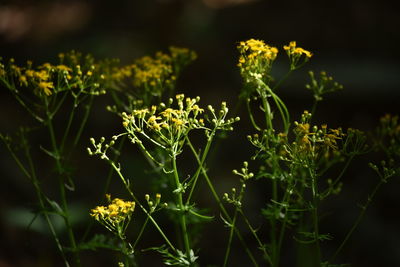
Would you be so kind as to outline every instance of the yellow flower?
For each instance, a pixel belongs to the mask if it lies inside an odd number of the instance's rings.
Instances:
[[[129,219],[135,208],[135,202],[129,201],[125,201],[118,198],[114,198],[108,206],[98,206],[90,211],[90,215],[98,221],[103,222],[109,226],[113,226],[113,227],[117,228],[119,224],[127,219]]]
[[[39,71],[38,73],[38,71],[34,72],[34,76],[40,80],[43,81],[47,81],[49,78],[50,77],[47,71],[43,70]]]
[[[24,85],[27,86],[27,80],[26,76],[22,75],[19,77],[19,79],[20,85]]]
[[[55,67],[57,68],[57,69],[61,71],[65,71],[70,72],[73,70],[71,68],[65,65],[59,65]]]
[[[35,72],[35,71],[29,69],[25,71],[25,75],[28,77],[32,78],[34,76]]]
[[[271,68],[273,62],[276,58],[278,53],[278,48],[267,45],[264,41],[252,39],[249,40],[240,42],[237,48],[241,54],[237,66],[240,67],[242,75],[246,81],[255,79],[253,77],[261,78],[267,74]]]
[[[51,92],[53,91],[49,90],[54,88],[54,86],[52,82],[45,82],[43,81],[38,84],[38,87],[43,90],[44,93],[48,96],[49,96],[53,93]]]

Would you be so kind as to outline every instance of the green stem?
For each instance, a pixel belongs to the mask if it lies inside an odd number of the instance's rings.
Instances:
[[[232,219],[230,230],[228,242],[226,252],[225,254],[223,267],[226,267],[227,265],[228,260],[230,252],[233,236],[234,230],[236,227],[236,221],[238,212],[238,208],[236,208],[234,213],[233,220]]]
[[[314,229],[314,236],[315,240],[316,254],[317,266],[320,266],[321,262],[321,254],[319,236],[319,229],[318,210],[319,198],[317,180],[317,176],[314,168],[310,168],[309,170],[312,181],[311,185],[312,193],[312,198],[313,208],[312,217]]]
[[[281,84],[287,79],[292,72],[293,70],[290,69],[283,77],[272,89],[273,91],[277,91],[275,90],[278,89]]]
[[[368,207],[372,201],[376,194],[379,189],[385,181],[384,179],[381,179],[379,183],[377,184],[372,192],[372,193],[367,199],[366,204],[361,207],[361,211],[358,216],[356,220],[349,231],[340,245],[333,255],[330,259],[330,262],[333,262],[334,260],[341,251],[350,238],[351,236],[362,220]]]
[[[61,153],[63,153],[66,140],[68,136],[72,123],[75,113],[75,108],[72,108],[71,113],[70,111],[69,116],[66,128],[65,128],[62,140],[60,145],[60,149]]]
[[[277,264],[279,256],[277,253],[277,240],[276,233],[277,221],[275,215],[273,215],[270,221],[271,225],[270,231],[271,241],[271,249],[272,261],[272,265],[273,267],[277,267]],[[272,181],[272,199],[274,203],[274,206],[278,199],[278,195],[277,182],[275,177]]]
[[[281,255],[281,251],[283,240],[285,234],[286,226],[288,218],[287,211],[287,206],[285,206],[284,209],[285,209],[284,218],[280,231],[279,236],[277,248],[277,253],[276,266],[279,266],[280,257]],[[289,190],[286,190],[283,199],[282,203],[287,203],[290,196]]]
[[[67,202],[65,189],[64,180],[62,176],[63,174],[63,170],[61,164],[60,156],[56,141],[54,130],[52,123],[52,118],[49,111],[48,106],[47,97],[45,101],[46,105],[47,124],[50,135],[52,146],[54,151],[53,152],[55,155],[56,165],[59,176],[58,175],[59,181],[59,185],[60,195],[63,212],[63,217],[65,225],[67,230],[70,243],[73,253],[76,265],[80,267],[80,260],[73,231],[68,212],[68,206]]]
[[[144,232],[144,230],[146,227],[149,220],[149,217],[146,217],[145,221],[142,226],[138,235],[132,247],[134,249],[141,238]]]
[[[230,223],[232,223],[232,219],[229,215],[222,203],[222,202],[217,193],[207,173],[207,172],[201,163],[201,161],[197,153],[194,149],[193,146],[190,146],[191,150],[195,157],[197,162],[201,167],[201,171],[214,198],[217,202],[218,205],[226,220]],[[252,262],[254,266],[258,266],[258,265],[252,253],[247,246],[247,245],[238,229],[234,226],[235,232],[238,238],[246,252]]]
[[[6,143],[7,148],[20,169],[27,177],[32,183],[35,189],[36,194],[38,199],[40,208],[47,223],[54,240],[64,262],[65,266],[69,266],[69,264],[66,257],[62,246],[60,242],[54,227],[47,213],[43,198],[43,194],[38,181],[34,167],[33,161],[29,151],[29,147],[24,139],[22,143],[25,150],[25,154],[28,160],[28,163],[31,171],[31,175],[28,171],[23,165],[9,145]]]
[[[250,120],[253,126],[257,131],[261,131],[261,128],[256,124],[258,123],[256,123],[251,110],[250,104],[250,100],[249,97],[246,101],[246,105],[248,112]]]
[[[187,231],[186,216],[186,212],[185,207],[183,203],[183,195],[182,197],[183,192],[182,190],[178,190],[177,195],[177,206],[180,212],[179,217],[181,229],[182,234],[185,248],[186,251],[187,259],[189,263],[191,267],[190,247],[189,236]],[[173,171],[175,182],[177,189],[180,189],[182,186],[180,182],[176,163],[176,155],[173,155],[172,160],[173,167]]]
[[[257,231],[253,228],[245,215],[242,209],[238,209],[241,214],[247,226],[250,230],[252,234],[256,240],[259,246],[259,247],[262,251],[266,260],[269,264],[271,267],[273,264],[272,260],[271,258],[267,251],[265,246],[261,241],[258,235],[257,236]]]
[[[290,124],[290,116],[287,108],[283,101],[279,98],[279,96],[275,94],[273,90],[266,84],[263,81],[259,80],[260,84],[263,85],[263,86],[268,93],[273,99],[280,113],[283,123],[285,133],[288,133]],[[270,116],[272,120],[272,114],[271,112],[272,111],[268,110],[269,113],[271,113],[269,116]]]
[[[315,100],[312,107],[311,112],[311,116],[314,117],[314,113],[315,114],[318,103],[318,102],[319,101]]]
[[[200,174],[207,156],[213,140],[213,138],[215,134],[216,129],[214,129],[211,133],[208,139],[208,141],[205,148],[200,161],[198,164],[199,164],[198,168],[195,173],[193,177],[193,182],[190,190],[189,195],[186,201],[186,205],[190,204],[190,201],[197,183],[197,182],[199,175]],[[186,135],[185,139],[186,138],[187,143],[193,152],[195,150],[189,138]],[[197,157],[199,157],[197,154],[196,152]]]
[[[261,94],[260,94],[264,111],[266,124],[267,129],[273,129],[272,120],[272,115],[271,108],[268,101],[267,100],[267,95],[264,89]]]
[[[176,251],[175,247],[172,244],[160,227],[158,224],[151,215],[146,209],[138,200],[130,188],[129,184],[121,172],[119,167],[115,165],[114,161],[108,160],[109,163],[114,169],[120,178],[124,185],[126,189],[135,202],[141,209],[146,215],[153,224],[170,248],[174,251]]]
[[[77,133],[74,140],[73,145],[72,147],[74,148],[77,144],[80,138],[84,128],[87,122],[91,109],[94,97],[93,95],[90,95],[90,99],[88,104],[86,105],[85,110],[86,108],[84,115]]]

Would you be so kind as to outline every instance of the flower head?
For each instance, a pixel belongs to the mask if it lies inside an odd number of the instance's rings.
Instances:
[[[311,58],[313,54],[311,52],[304,49],[300,47],[297,47],[296,41],[292,41],[287,45],[283,46],[283,47],[287,54],[289,58],[290,62],[290,70],[294,70],[301,67],[304,64]]]
[[[115,198],[111,200],[108,194],[109,206],[98,206],[90,211],[90,215],[96,220],[104,225],[108,229],[117,233],[121,235],[125,230],[131,218],[132,213],[134,212],[135,206],[135,202],[131,201],[125,201],[119,198]]]

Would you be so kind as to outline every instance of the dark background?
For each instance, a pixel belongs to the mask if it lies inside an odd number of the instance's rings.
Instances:
[[[306,72],[311,69],[316,71],[325,70],[344,86],[345,90],[326,97],[318,112],[317,121],[327,123],[331,127],[351,127],[369,130],[377,125],[378,118],[386,113],[399,113],[398,103],[400,94],[399,39],[400,29],[399,10],[392,1],[321,1],[181,0],[161,0],[157,1],[0,1],[0,55],[4,58],[14,57],[21,62],[30,59],[37,63],[55,60],[58,53],[73,49],[92,54],[97,58],[120,58],[123,64],[129,64],[136,58],[163,50],[172,45],[187,47],[196,51],[199,57],[184,73],[177,90],[191,96],[201,95],[203,104],[217,104],[225,99],[232,108],[236,105],[242,82],[236,66],[237,56],[236,45],[238,41],[255,38],[279,47],[294,39],[302,47],[315,53],[311,62],[290,77],[281,89],[280,94],[292,112],[292,118],[298,118],[303,110],[311,108],[312,96],[303,86],[308,80]],[[34,196],[32,187],[17,169],[5,148],[2,144],[0,150],[1,185],[0,196],[0,266],[55,266],[59,259],[51,240],[39,234],[43,229],[28,231],[26,217],[17,217],[32,208]],[[339,260],[358,266],[400,266],[400,254],[399,182],[397,176],[381,190]],[[329,206],[335,214],[324,230],[337,237],[326,247],[326,254],[340,243],[342,236],[351,225],[358,212],[357,204],[365,200],[378,178],[364,165],[349,172],[342,196]],[[252,149],[245,139],[245,135],[254,132],[243,122],[237,125],[240,132],[221,142],[222,147],[215,157],[219,162],[210,163],[210,168],[220,181],[221,190],[228,190],[233,183],[230,170],[237,167],[252,154]],[[80,187],[71,195],[73,209],[83,212],[98,204],[97,200],[102,192],[100,180],[107,169],[102,162],[88,157],[83,152],[78,173]],[[12,132],[25,121],[25,114],[6,90],[0,90],[0,128],[2,133]],[[87,136],[110,136],[120,130],[118,119],[103,109],[108,100],[101,98],[90,119]],[[211,240],[203,250],[205,263],[219,263],[223,254],[216,246],[225,246],[223,241]],[[249,192],[254,211],[258,212],[268,198],[260,185]],[[277,61],[273,69],[277,77],[284,74],[287,66],[285,61]],[[99,264],[95,257],[101,258],[95,252],[86,257],[88,266]],[[238,114],[247,119],[243,109]],[[78,203],[87,203],[82,208]],[[236,255],[239,264],[241,255]]]

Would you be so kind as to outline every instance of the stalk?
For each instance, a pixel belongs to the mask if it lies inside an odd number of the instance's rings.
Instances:
[[[182,194],[184,193],[180,190],[178,190],[177,195],[177,204],[180,214],[179,218],[180,222],[181,230],[183,238],[187,258],[190,264],[190,266],[192,265],[190,259],[190,245],[186,222],[185,207],[183,203],[183,199]],[[177,156],[173,155],[172,160],[173,167],[173,171],[175,183],[178,189],[182,186],[179,180],[179,177],[176,162],[176,157]]]

